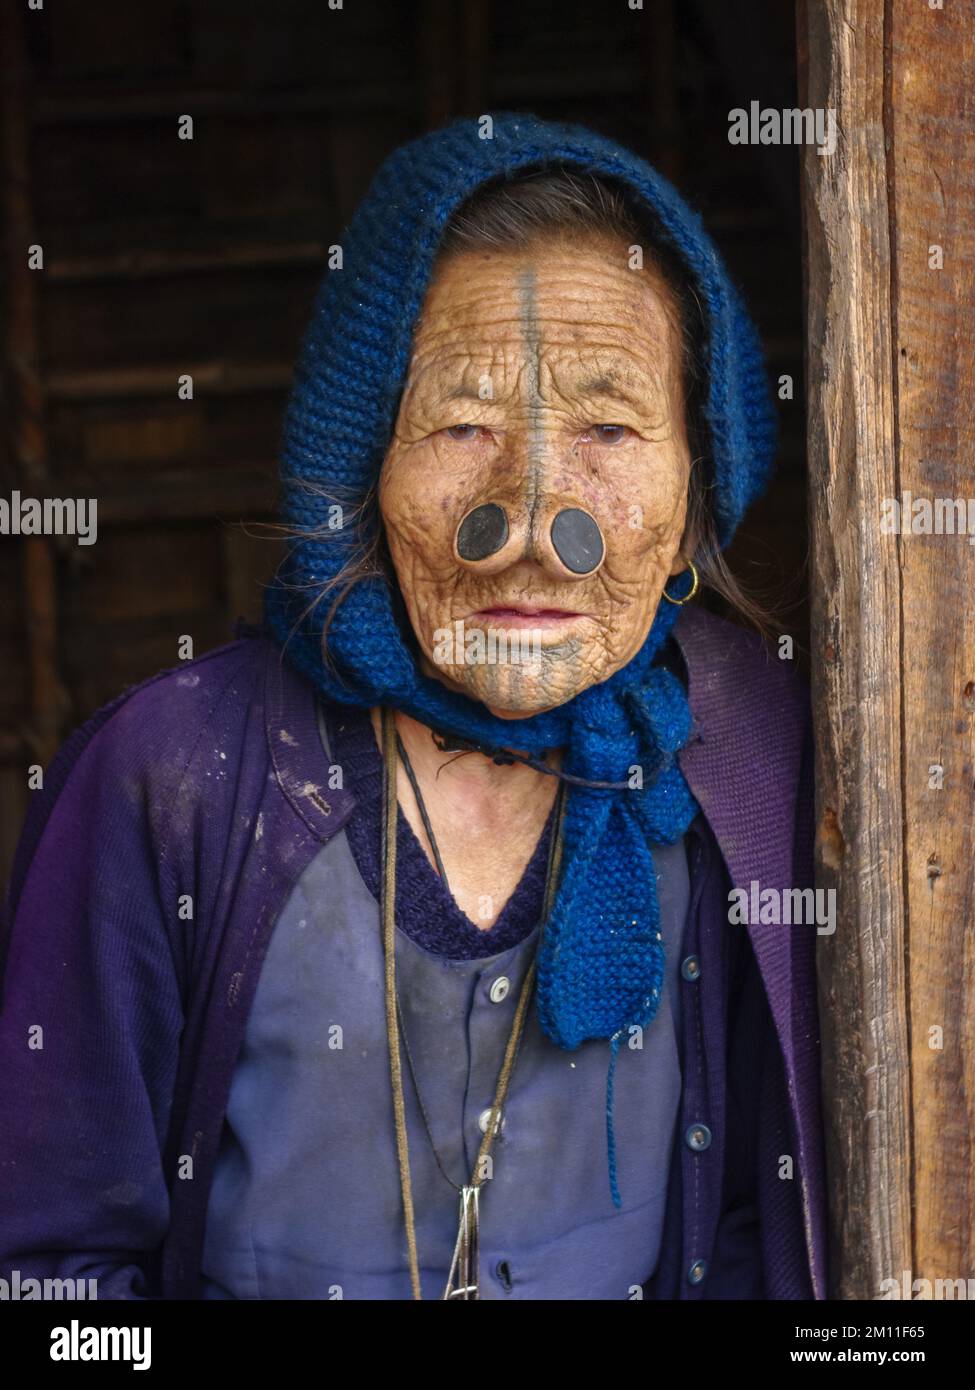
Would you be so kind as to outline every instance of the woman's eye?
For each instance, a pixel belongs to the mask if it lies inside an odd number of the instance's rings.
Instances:
[[[622,441],[627,431],[627,427],[619,424],[598,424],[590,427],[590,433],[596,441],[605,444],[615,444]]]
[[[471,424],[461,424],[447,428],[445,431],[450,438],[462,441],[470,441],[477,437],[478,431],[478,426]]]

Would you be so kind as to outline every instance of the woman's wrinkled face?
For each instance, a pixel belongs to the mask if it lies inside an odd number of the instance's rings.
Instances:
[[[679,552],[685,522],[690,461],[685,429],[678,336],[670,296],[656,273],[628,268],[626,246],[596,239],[583,245],[552,241],[517,251],[463,252],[446,259],[431,282],[416,331],[410,371],[380,479],[380,506],[395,571],[424,660],[424,669],[504,717],[528,716],[562,704],[622,668],[643,645],[667,579],[687,566]]]

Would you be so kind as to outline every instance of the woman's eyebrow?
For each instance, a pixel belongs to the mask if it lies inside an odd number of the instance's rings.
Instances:
[[[615,400],[638,408],[647,404],[648,397],[652,394],[651,390],[630,388],[623,382],[607,376],[601,376],[579,380],[572,383],[570,389],[572,395],[578,398],[587,400],[598,399]],[[484,399],[477,386],[461,383],[443,394],[440,399],[452,400],[467,400],[480,402]]]
[[[648,399],[654,392],[656,383],[648,382],[641,390],[637,385],[614,373],[580,378],[572,383],[573,394],[584,399],[603,399],[616,400],[638,408],[647,404]]]

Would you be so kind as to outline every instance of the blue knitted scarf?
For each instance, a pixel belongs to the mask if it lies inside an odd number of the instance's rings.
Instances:
[[[430,726],[487,747],[516,748],[535,755],[561,747],[563,772],[586,782],[616,783],[615,789],[570,784],[566,803],[562,873],[538,957],[537,1006],[541,1026],[554,1044],[570,1050],[593,1038],[610,1040],[607,1122],[611,1192],[619,1206],[612,1121],[612,1075],[619,1047],[652,1022],[660,1002],[664,960],[651,842],[675,843],[698,811],[675,757],[690,735],[690,710],[680,682],[656,660],[680,610],[662,600],[644,645],[625,667],[555,710],[520,720],[500,720],[475,701],[420,673],[416,645],[395,596],[381,577],[358,581],[343,599],[328,630],[328,662],[322,654],[322,612],[310,601],[340,574],[358,544],[352,525],[332,529],[336,496],[361,497],[378,477],[407,373],[413,331],[444,225],[458,205],[488,179],[551,163],[621,179],[647,203],[692,275],[707,320],[709,377],[706,408],[714,479],[712,503],[722,543],[727,543],[745,507],[765,484],[774,448],[774,424],[757,336],[703,226],[668,183],[637,157],[587,130],[502,112],[489,120],[459,122],[400,148],[383,165],[341,241],[342,265],[326,273],[306,337],[287,414],[282,465],[285,519],[301,532],[266,599],[266,619],[292,661],[326,696],[363,709],[388,704]],[[668,587],[675,599],[688,592],[686,573]]]

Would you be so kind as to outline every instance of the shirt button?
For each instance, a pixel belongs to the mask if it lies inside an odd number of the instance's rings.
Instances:
[[[698,1123],[690,1125],[685,1132],[685,1142],[690,1149],[697,1152],[705,1150],[710,1146],[712,1139],[711,1130],[705,1125]]]
[[[489,995],[491,1001],[495,1003],[501,1003],[508,995],[510,988],[510,980],[504,976],[500,976],[494,980],[490,988]]]
[[[708,1268],[706,1260],[696,1260],[690,1267],[687,1275],[689,1283],[696,1285],[701,1283],[705,1277]]]
[[[681,965],[681,973],[683,978],[688,981],[693,982],[699,978],[701,971],[699,957],[695,955],[690,955],[684,959]]]
[[[481,1132],[486,1134],[493,1109],[489,1107],[481,1112],[478,1118],[478,1125]],[[500,1124],[496,1120],[495,1129],[495,1136],[499,1130],[503,1131],[506,1122],[502,1113],[500,1116]]]

